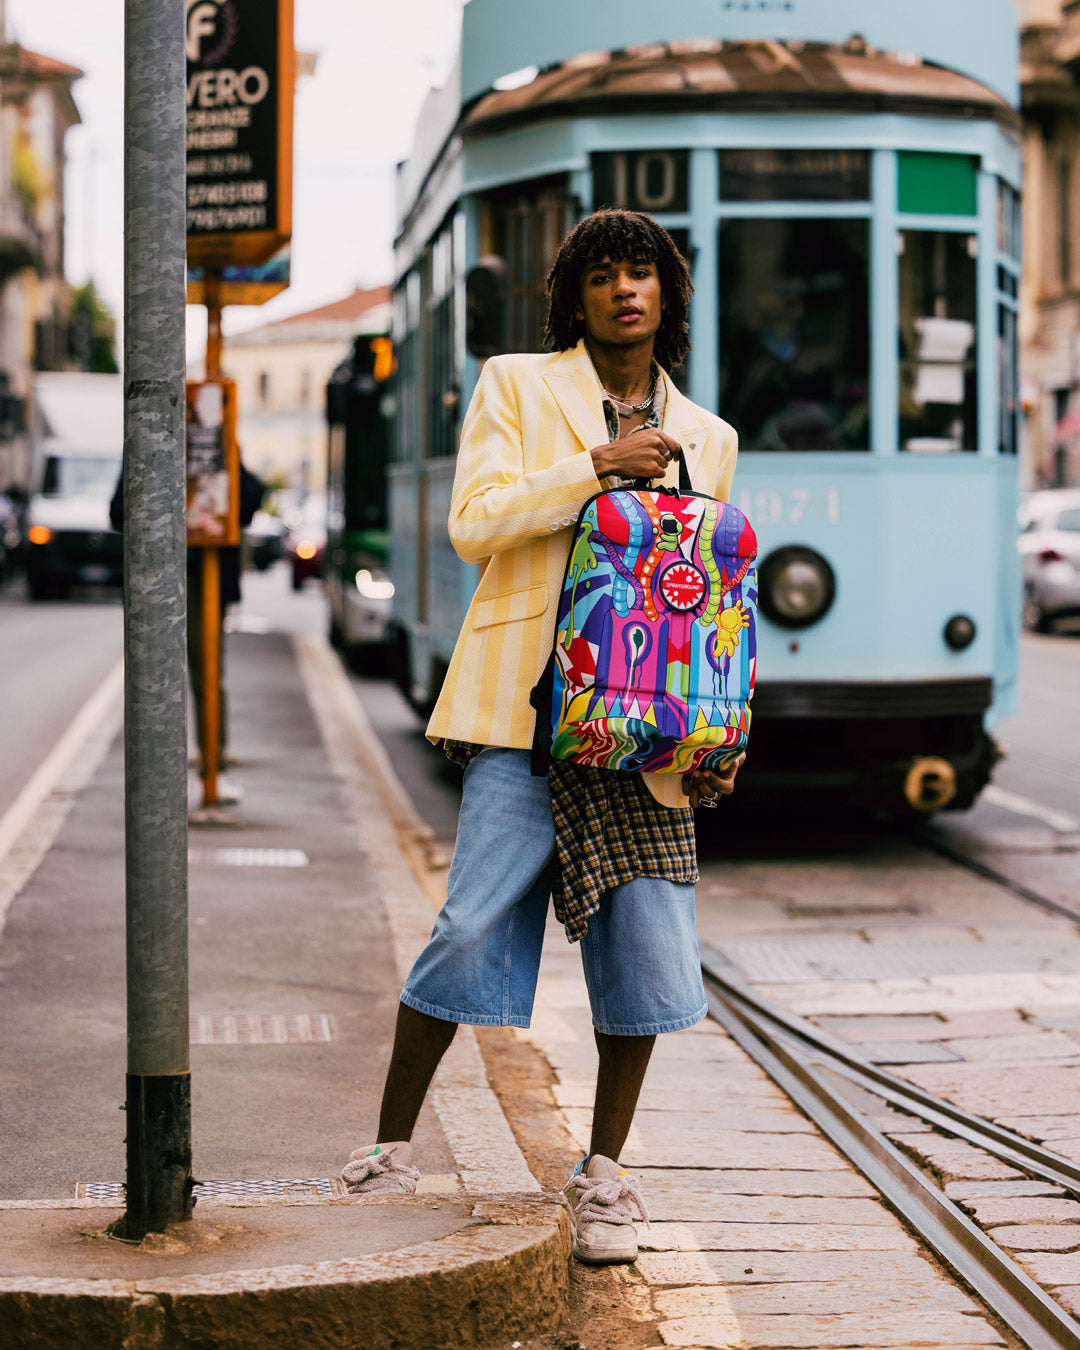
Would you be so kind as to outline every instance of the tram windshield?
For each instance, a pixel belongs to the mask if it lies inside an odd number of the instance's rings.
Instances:
[[[738,429],[742,448],[758,450],[869,450],[868,221],[859,219],[752,219],[723,220],[719,242],[720,413]]]
[[[899,405],[899,445],[902,450],[929,454],[977,449],[976,277],[977,238],[973,235],[952,232],[905,230],[899,234],[899,348],[900,370]]]

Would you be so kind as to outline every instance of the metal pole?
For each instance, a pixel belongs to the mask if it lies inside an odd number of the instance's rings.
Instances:
[[[185,343],[185,0],[125,0],[125,310],[124,314],[125,654],[125,743],[128,1043],[126,1237],[137,1238],[192,1215],[187,933],[187,785],[186,762],[184,411]]]

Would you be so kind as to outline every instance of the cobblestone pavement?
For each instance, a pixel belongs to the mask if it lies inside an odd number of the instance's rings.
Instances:
[[[868,835],[770,858],[704,859],[697,899],[702,940],[720,948],[761,993],[860,1048],[867,1057],[969,1110],[989,1117],[1080,1160],[1080,932],[1074,922],[1039,909],[1004,888],[911,843]],[[660,1039],[623,1160],[641,1184],[651,1215],[637,1266],[616,1272],[627,1300],[659,1345],[742,1350],[770,1347],[975,1347],[1013,1344],[994,1321],[909,1233],[868,1184],[715,1024]],[[1052,1185],[1038,1183],[973,1147],[867,1097],[863,1109],[1064,1307],[1080,1314],[1080,1204]],[[556,1099],[566,1126],[583,1150],[587,1142],[595,1059],[578,956],[555,927],[549,932],[533,1029],[524,1034],[552,1066]]]

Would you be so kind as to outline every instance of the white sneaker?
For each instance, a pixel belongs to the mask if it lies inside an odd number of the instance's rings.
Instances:
[[[420,1175],[419,1170],[411,1166],[413,1152],[408,1142],[400,1141],[366,1146],[353,1151],[348,1162],[340,1174],[349,1194],[391,1193],[414,1194]]]
[[[629,1203],[630,1198],[636,1203],[643,1220],[648,1224],[648,1217],[640,1191],[618,1164],[601,1155],[594,1155],[586,1162],[579,1163],[564,1191],[570,1214],[574,1257],[584,1262],[595,1264],[634,1262],[638,1255],[637,1236]]]

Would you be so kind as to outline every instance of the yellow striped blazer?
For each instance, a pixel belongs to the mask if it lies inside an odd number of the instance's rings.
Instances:
[[[535,715],[528,698],[550,654],[572,525],[586,499],[610,484],[597,481],[589,450],[608,441],[601,385],[583,341],[570,350],[550,355],[521,354],[493,357],[485,363],[464,421],[452,497],[448,534],[461,559],[482,566],[482,575],[461,630],[445,681],[427,728],[427,737],[518,748],[531,747]],[[681,444],[694,489],[727,499],[731,488],[738,440],[733,427],[683,397],[665,373],[666,401],[662,429]],[[670,807],[686,805],[679,775],[647,774],[645,778],[655,798]],[[672,462],[665,483],[678,485],[678,464]]]

